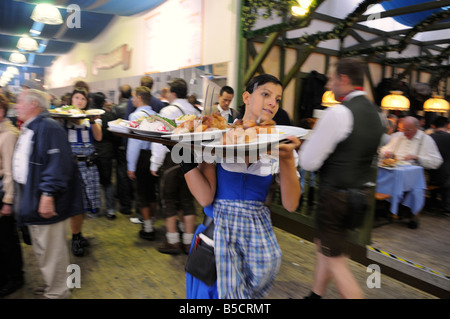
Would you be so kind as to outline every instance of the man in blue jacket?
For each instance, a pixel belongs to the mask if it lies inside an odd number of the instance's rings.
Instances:
[[[45,284],[43,291],[45,297],[50,299],[65,298],[70,298],[70,292],[67,285],[67,268],[70,263],[67,236],[69,217],[84,213],[79,173],[65,131],[57,122],[50,118],[47,111],[49,104],[46,93],[31,89],[22,92],[19,96],[15,107],[18,117],[23,123],[13,158],[13,176],[15,183],[16,195],[14,206],[19,225],[29,226],[32,244]]]

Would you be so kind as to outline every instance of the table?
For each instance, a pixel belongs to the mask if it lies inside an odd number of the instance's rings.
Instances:
[[[423,167],[414,165],[405,165],[407,166],[385,167],[378,167],[377,184],[376,192],[390,195],[391,199],[387,200],[391,203],[390,208],[391,214],[398,215],[398,205],[401,204],[410,208],[413,214],[419,213],[425,204],[425,195],[426,185],[424,171]]]

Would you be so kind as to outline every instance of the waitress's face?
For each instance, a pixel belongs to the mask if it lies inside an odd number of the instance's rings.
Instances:
[[[257,89],[250,94],[248,91],[244,92],[243,100],[246,105],[246,110],[245,115],[246,119],[251,120],[257,120],[261,113],[261,122],[272,119],[278,111],[282,96],[283,89],[281,85],[269,82],[270,83],[263,84],[257,87]]]
[[[87,104],[87,100],[83,94],[81,93],[75,93],[72,98],[72,105],[73,105],[80,109],[84,109],[85,108]]]

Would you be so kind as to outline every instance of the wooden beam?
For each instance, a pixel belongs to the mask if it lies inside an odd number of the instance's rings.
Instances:
[[[248,43],[248,45],[247,47],[249,55],[254,59],[255,59],[258,54],[258,53],[254,45],[255,42],[249,40],[247,43]],[[265,72],[262,66],[262,64],[260,64],[257,68],[256,72],[261,73],[259,74],[264,74]]]
[[[277,31],[269,35],[261,50],[255,58],[253,62],[249,67],[244,76],[244,85],[250,81],[250,80],[255,74],[258,68],[262,63],[265,59],[276,42],[281,33],[281,31]]]
[[[438,1],[433,1],[407,6],[395,9],[389,10],[368,15],[364,15],[360,17],[359,21],[367,21],[372,18],[381,19],[389,17],[393,17],[401,15],[413,13],[426,11],[427,10],[438,9],[443,7],[450,6],[450,0],[442,0]]]
[[[315,49],[316,45],[309,45],[304,48],[299,55],[295,64],[286,75],[283,79],[282,84],[283,82],[283,87],[287,87],[289,83],[295,76],[299,71],[301,67],[309,56]]]

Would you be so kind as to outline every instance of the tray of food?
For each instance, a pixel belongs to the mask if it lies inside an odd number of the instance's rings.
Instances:
[[[202,146],[209,148],[228,150],[228,149],[235,150],[270,149],[274,143],[275,144],[290,142],[287,138],[289,136],[295,136],[300,138],[308,133],[308,130],[302,128],[291,126],[284,126],[278,125],[272,120],[263,122],[258,124],[254,121],[247,121],[237,120],[232,126],[232,127],[219,138],[209,142],[202,143]]]
[[[215,113],[216,114],[195,117],[194,119],[189,119],[182,122],[169,134],[162,135],[162,137],[167,138],[174,140],[185,141],[200,141],[213,140],[222,136],[230,127],[225,118]]]
[[[115,132],[128,133],[130,132],[129,125],[130,121],[125,120],[121,119],[119,119],[112,121],[108,122],[108,126],[111,131]]]
[[[82,110],[72,105],[67,105],[59,108],[51,109],[49,111],[52,117],[59,118],[86,118],[94,116],[99,116],[105,113],[105,111],[101,109],[94,109]]]
[[[158,115],[151,115],[146,117],[142,117],[139,119],[134,121],[130,121],[126,124],[129,130],[136,134],[154,137],[159,137],[163,135],[167,134],[173,131],[176,127],[175,122],[169,119],[162,117]]]

